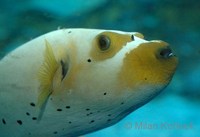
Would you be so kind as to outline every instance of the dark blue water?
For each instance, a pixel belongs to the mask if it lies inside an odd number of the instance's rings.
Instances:
[[[179,66],[175,75],[170,85],[157,97],[152,101],[136,111],[117,124],[109,128],[87,135],[85,137],[103,137],[107,136],[112,137],[143,137],[147,136],[151,137],[158,136],[166,137],[171,136],[195,137],[200,136],[200,55],[200,48],[199,44],[200,34],[200,20],[199,13],[200,1],[192,0],[165,0],[161,1],[157,0],[86,0],[38,0],[0,0],[0,57],[2,57],[8,52],[20,45],[38,36],[58,28],[87,28],[110,29],[129,31],[137,31],[143,33],[146,39],[159,39],[169,42],[179,58]]]

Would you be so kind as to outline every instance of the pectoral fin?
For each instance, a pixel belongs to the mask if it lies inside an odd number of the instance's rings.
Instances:
[[[39,93],[37,104],[37,105],[40,110],[43,109],[44,109],[50,95],[54,92],[53,89],[53,82],[54,76],[56,72],[59,67],[59,63],[56,61],[51,45],[47,42],[49,41],[45,41],[45,46],[44,61],[39,71],[39,75],[38,76],[40,84]]]
[[[69,67],[69,59],[67,55],[64,57],[65,53],[64,55],[60,54],[62,56],[57,60],[61,60],[59,61],[57,61],[54,54],[51,46],[49,42],[47,41],[45,41],[45,48],[44,59],[43,63],[40,68],[38,77],[40,85],[39,89],[39,93],[38,97],[37,106],[39,110],[39,117],[38,119],[40,120],[42,116],[49,98],[53,93],[58,91],[60,89],[62,82],[62,80],[66,77]]]

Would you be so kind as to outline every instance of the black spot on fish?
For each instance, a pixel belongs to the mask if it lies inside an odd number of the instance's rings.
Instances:
[[[71,33],[71,31],[68,31],[68,33]]]
[[[21,120],[17,120],[17,122],[20,126],[21,125],[23,124]]]
[[[37,120],[37,117],[33,117],[32,120]]]
[[[2,119],[2,122],[5,126],[6,122],[5,119]]]
[[[73,122],[70,121],[67,123],[71,124]]]
[[[105,91],[104,95],[108,94],[106,93]]]
[[[111,115],[112,114],[108,114],[109,118]]]
[[[131,40],[134,41],[134,35],[131,35]]]
[[[70,109],[70,106],[66,106],[67,109]]]
[[[31,102],[30,105],[34,107],[35,107],[35,103]]]
[[[108,119],[107,122],[110,122],[111,120],[112,119]]]
[[[57,109],[57,111],[62,111],[62,109]]]
[[[92,120],[91,119],[90,124],[95,122],[96,121]]]
[[[27,114],[25,115],[30,116],[30,113],[28,112],[25,113]]]
[[[57,134],[59,132],[55,131],[54,134]]]
[[[147,80],[147,78],[144,78],[144,80]]]
[[[93,113],[94,112],[89,112],[91,113],[86,114],[86,116],[92,115]],[[90,111],[89,107],[88,109],[87,107],[86,111]]]
[[[90,63],[91,61],[91,59],[86,60]]]
[[[125,104],[123,103],[125,102],[121,102],[121,105]]]

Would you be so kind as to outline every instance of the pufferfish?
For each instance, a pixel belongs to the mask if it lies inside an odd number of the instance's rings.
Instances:
[[[0,61],[0,137],[75,137],[96,131],[115,124],[129,114],[149,101],[168,85],[175,71],[178,62],[176,57],[166,42],[158,40],[146,41],[141,33],[133,32],[127,32],[112,30],[84,29],[61,29],[43,35],[37,38],[32,40],[9,53]]]

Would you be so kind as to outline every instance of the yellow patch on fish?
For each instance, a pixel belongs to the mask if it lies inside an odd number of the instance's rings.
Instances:
[[[140,44],[138,47],[126,54],[126,56],[123,61],[123,65],[122,69],[120,73],[120,84],[124,87],[129,87],[134,88],[134,86],[149,84],[158,85],[163,85],[168,83],[176,67],[172,64],[176,63],[177,65],[177,59],[170,55],[172,53],[171,52],[167,43],[160,41],[153,42],[152,40],[152,42]],[[164,52],[168,52],[166,51],[169,50],[169,55],[163,56]],[[128,69],[130,68],[135,68],[133,69]],[[162,76],[165,75],[164,77]]]
[[[131,36],[130,34],[120,34],[113,32],[103,32],[99,34],[95,37],[93,44],[93,48],[92,46],[91,54],[90,52],[92,58],[99,61],[102,60],[109,59],[107,58],[112,58],[124,45],[128,42],[132,41]]]

